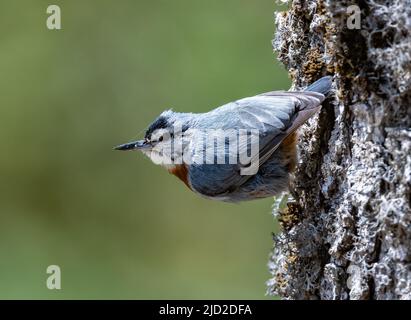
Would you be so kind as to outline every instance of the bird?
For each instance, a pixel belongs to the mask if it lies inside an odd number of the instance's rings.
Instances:
[[[288,189],[290,174],[295,169],[297,161],[297,129],[310,118],[320,111],[321,105],[331,90],[332,84],[332,76],[325,76],[314,82],[303,91],[272,91],[234,101],[204,113],[183,113],[167,110],[160,114],[149,126],[145,133],[144,139],[115,146],[114,150],[129,151],[136,150],[141,151],[155,163],[161,165],[178,178],[191,190],[204,198],[229,202],[236,202],[260,199],[277,195]],[[230,142],[235,146],[231,149]],[[249,150],[254,149],[254,154]]]

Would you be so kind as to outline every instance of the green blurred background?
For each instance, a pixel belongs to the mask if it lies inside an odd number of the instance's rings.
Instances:
[[[237,204],[229,204],[205,200],[192,193],[178,180],[140,154],[113,152],[111,146],[139,137],[150,122],[166,108],[182,111],[203,112],[235,99],[275,89],[287,89],[290,84],[285,71],[276,61],[270,44],[274,31],[273,13],[276,8],[273,0],[183,0],[107,1],[78,0],[64,1],[0,0],[0,136],[2,148],[0,162],[0,298],[45,298],[180,299],[220,298],[265,299],[265,282],[269,277],[266,264],[272,243],[271,232],[276,231],[276,224],[270,213],[273,199]],[[61,5],[63,30],[51,31],[46,28],[46,7],[51,4]],[[60,265],[62,273],[62,291],[46,289],[46,267],[52,264]]]

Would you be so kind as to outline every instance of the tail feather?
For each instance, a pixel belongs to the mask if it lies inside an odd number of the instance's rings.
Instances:
[[[332,85],[332,77],[330,76],[325,76],[316,81],[304,90],[306,91],[317,92],[322,94],[325,96],[330,92]]]

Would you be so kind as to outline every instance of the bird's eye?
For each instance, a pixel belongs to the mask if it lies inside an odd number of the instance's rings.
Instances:
[[[160,136],[158,140],[159,142],[163,141],[163,136]]]

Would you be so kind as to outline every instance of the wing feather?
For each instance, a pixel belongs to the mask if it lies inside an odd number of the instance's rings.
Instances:
[[[323,94],[315,92],[268,92],[257,96],[241,99],[218,108],[204,115],[215,129],[234,129],[259,130],[259,146],[258,161],[260,166],[268,160],[285,138],[296,130],[307,120],[320,110],[320,104],[325,98]],[[192,188],[200,193],[211,197],[216,196],[223,196],[237,188],[247,181],[252,176],[241,175],[240,171],[244,166],[237,164],[220,164],[216,165],[194,164],[190,166],[189,180]],[[238,147],[247,150],[248,145]],[[209,124],[205,129],[210,128]]]

